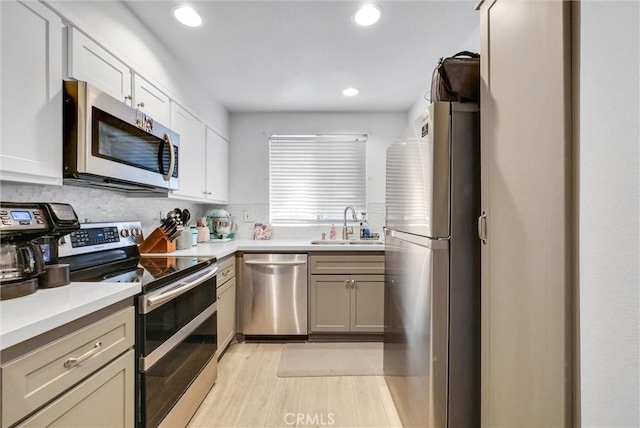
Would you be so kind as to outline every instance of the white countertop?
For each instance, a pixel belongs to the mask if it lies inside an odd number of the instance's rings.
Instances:
[[[0,302],[0,350],[4,349],[70,322],[115,303],[134,296],[141,292],[140,283],[95,283],[77,282],[65,286],[48,289],[41,289],[31,295]],[[384,245],[361,244],[312,245],[310,239],[276,239],[263,241],[245,240],[237,240],[221,243],[215,242],[201,243],[189,249],[159,254],[145,254],[145,256],[187,256],[214,257],[221,259],[237,251],[254,252],[294,251],[304,252],[331,251],[384,251]]]
[[[33,294],[0,302],[0,350],[4,349],[75,320],[96,311],[140,293],[141,289],[140,283],[102,283],[73,282],[65,286],[47,289],[40,289]]]
[[[144,254],[144,256],[156,256],[160,257],[173,256],[187,256],[214,257],[220,259],[237,251],[252,252],[269,251],[267,252],[282,251],[297,251],[304,252],[331,251],[384,251],[384,244],[338,244],[332,245],[328,244],[318,245],[311,244],[311,239],[285,239],[263,240],[246,240],[235,240],[227,242],[204,242],[185,250],[179,250],[169,253]]]

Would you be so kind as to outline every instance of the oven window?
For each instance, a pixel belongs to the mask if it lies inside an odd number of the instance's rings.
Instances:
[[[216,301],[216,281],[214,277],[195,288],[177,297],[143,316],[142,336],[142,355],[147,356],[154,350],[176,333]]]
[[[154,364],[147,372],[141,374],[142,410],[142,425],[148,427],[157,427],[174,405],[188,388],[191,383],[214,355],[217,348],[217,315],[215,311],[207,320],[182,342]]]
[[[93,129],[92,154],[95,156],[160,174],[164,174],[170,166],[170,153],[165,141],[157,136],[146,132],[93,106],[92,111]],[[177,156],[179,147],[174,145],[176,160],[172,176],[178,178]]]

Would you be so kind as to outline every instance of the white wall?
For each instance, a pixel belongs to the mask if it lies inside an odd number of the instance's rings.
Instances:
[[[134,15],[124,4],[118,1],[68,1],[48,0],[48,4],[68,21],[84,32],[151,82],[156,82],[168,89],[173,97],[193,112],[225,138],[229,138],[228,121],[228,112],[207,92],[202,90],[203,86],[188,73],[174,57]]]
[[[367,143],[367,203],[385,203],[385,164],[386,148],[394,139],[399,137],[407,124],[406,112],[390,112],[385,113],[233,113],[230,117],[231,138],[230,151],[230,204],[259,203],[269,203],[269,164],[268,139],[271,134],[367,133],[369,137]]]
[[[639,145],[640,96],[639,73],[640,5],[636,2],[607,2],[581,1],[580,6],[580,201],[580,290],[581,391],[582,425],[586,427],[640,427],[640,345],[639,290],[640,276]]]
[[[230,121],[231,134],[230,155],[230,189],[229,204],[226,208],[235,217],[238,224],[238,237],[251,239],[254,222],[242,222],[242,212],[248,210],[255,213],[255,222],[269,223],[269,163],[268,140],[270,134],[359,133],[368,133],[367,152],[367,215],[372,233],[382,233],[384,219],[386,148],[394,139],[399,137],[407,125],[406,112],[379,113],[232,113]],[[272,228],[272,238],[304,238],[319,239],[322,232],[329,234],[328,226],[292,227],[281,226]]]

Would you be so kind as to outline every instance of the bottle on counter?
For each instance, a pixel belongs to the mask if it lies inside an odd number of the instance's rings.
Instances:
[[[332,224],[330,230],[330,240],[335,240],[336,238],[336,229],[334,224]]]

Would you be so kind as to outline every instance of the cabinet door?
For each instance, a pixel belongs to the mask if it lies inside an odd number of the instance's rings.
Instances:
[[[350,332],[350,316],[351,276],[347,275],[310,275],[310,288],[311,293],[310,304],[310,308],[311,332]]]
[[[134,84],[134,91],[133,100],[134,106],[149,116],[155,121],[165,126],[169,127],[171,111],[170,100],[168,96],[145,79],[135,73],[133,76]]]
[[[75,28],[70,27],[68,35],[68,71],[69,77],[79,80],[85,81],[131,106],[132,86],[131,73],[129,67]]]
[[[351,331],[356,332],[383,332],[384,326],[384,275],[351,275],[351,317],[350,321]]]
[[[571,243],[571,123],[570,2],[524,1],[484,1],[481,14],[482,160],[482,209],[487,215],[487,241],[482,247],[482,426],[572,426],[571,413],[572,362],[571,357]]]
[[[62,60],[61,19],[39,2],[1,1],[0,6],[0,56],[2,67],[0,90],[1,95],[0,126],[0,179],[23,182],[49,184],[62,184]]]
[[[134,427],[134,350],[129,351],[99,371],[19,425],[17,427],[58,427],[62,428],[79,427]]]
[[[229,142],[223,138],[207,126],[206,131],[206,150],[205,179],[205,200],[220,203],[226,203],[228,198],[228,176],[229,154]]]
[[[227,283],[220,287],[221,291],[218,296],[217,305],[218,316],[217,323],[217,351],[219,356],[223,352],[226,347],[232,340],[235,334],[236,300],[236,282],[235,278],[231,278]]]
[[[174,102],[171,102],[171,129],[179,134],[180,140],[178,159],[179,165],[179,190],[173,191],[171,195],[179,199],[203,200],[204,196],[203,186],[204,180],[203,170],[204,166],[205,136],[205,125],[192,115],[185,109]]]

